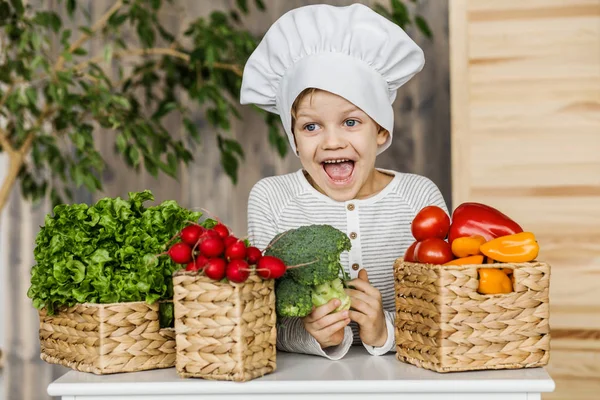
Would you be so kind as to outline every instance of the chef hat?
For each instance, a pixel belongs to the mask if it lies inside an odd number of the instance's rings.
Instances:
[[[424,67],[424,54],[418,45],[398,26],[362,4],[340,7],[320,4],[301,7],[287,12],[272,25],[245,65],[241,91],[241,104],[254,104],[267,111],[279,114],[293,150],[296,151],[292,128],[291,108],[298,95],[306,88],[317,88],[339,95],[360,108],[389,133],[388,139],[378,150],[378,154],[388,148],[392,139],[394,120],[392,105],[398,89]]]

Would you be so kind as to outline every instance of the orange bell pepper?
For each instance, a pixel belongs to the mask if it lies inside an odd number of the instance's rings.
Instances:
[[[473,255],[477,255],[481,254],[480,248],[486,241],[485,237],[478,235],[473,235],[475,236],[460,237],[454,240],[451,244],[452,251],[455,256],[460,258],[465,257]]]
[[[491,259],[502,262],[513,263],[528,262],[533,260],[538,256],[539,250],[539,246],[533,233],[529,232],[522,232],[520,233],[504,236],[488,241],[480,247],[482,253]]]
[[[495,268],[478,268],[479,278],[479,283],[478,292],[482,294],[505,294],[513,291],[513,287],[511,279],[508,276],[503,270]]]
[[[471,256],[458,258],[444,264],[445,265],[465,265],[478,264],[482,264],[484,256],[482,255],[475,255]]]

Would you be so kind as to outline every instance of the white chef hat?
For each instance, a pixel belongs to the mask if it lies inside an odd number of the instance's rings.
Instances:
[[[339,95],[360,108],[389,133],[388,139],[378,150],[378,154],[388,148],[391,143],[394,121],[392,105],[398,89],[424,67],[424,54],[418,45],[398,26],[362,4],[358,4],[342,7],[320,4],[301,7],[287,12],[272,25],[245,65],[241,91],[241,104],[254,104],[267,111],[279,114],[293,151],[296,152],[292,128],[291,108],[298,95],[306,88],[317,88]]]

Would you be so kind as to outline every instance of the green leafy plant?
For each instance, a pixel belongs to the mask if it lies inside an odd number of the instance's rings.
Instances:
[[[173,295],[172,274],[177,267],[168,256],[157,256],[165,252],[168,243],[189,221],[196,222],[203,214],[184,209],[173,200],[166,201],[156,206],[145,208],[142,203],[154,200],[152,193],[147,190],[143,192],[130,192],[128,201],[118,198],[105,198],[90,206],[85,204],[59,205],[55,207],[53,215],[47,215],[44,224],[37,236],[34,254],[36,263],[31,270],[31,285],[27,293],[37,309],[45,308],[51,316],[60,306],[71,306],[77,303],[108,303],[142,301],[152,303],[160,299],[171,299]],[[213,227],[217,222],[209,218],[201,223],[206,227]]]
[[[163,26],[158,17],[160,9],[173,0],[116,0],[99,19],[74,28],[74,22],[64,21],[55,10],[34,8],[20,0],[0,0],[0,149],[8,154],[9,170],[0,187],[0,212],[4,206],[15,183],[20,182],[23,196],[34,201],[48,195],[54,205],[72,199],[72,188],[84,186],[92,193],[102,189],[101,177],[106,164],[94,141],[94,134],[99,127],[113,132],[115,150],[133,170],[145,169],[154,176],[162,172],[176,179],[180,165],[193,161],[194,147],[201,139],[193,116],[197,109],[203,111],[215,134],[223,168],[236,184],[238,167],[244,158],[244,148],[228,133],[233,118],[240,118],[238,102],[243,65],[260,40],[244,28],[243,21],[251,7],[264,12],[266,4],[261,0],[236,0],[236,7],[227,12],[215,11],[208,16],[193,19],[180,36]],[[401,26],[414,24],[429,37],[431,32],[423,17],[410,15],[408,6],[399,0],[392,0],[389,9],[379,4],[374,9]],[[281,132],[279,118],[254,107],[263,117],[267,125],[268,141],[282,158],[287,152],[287,141]],[[81,0],[59,0],[59,5],[73,21],[82,15],[89,20]],[[165,126],[165,118],[172,115],[180,117],[185,134],[177,139]],[[101,50],[98,54],[88,54],[85,44],[92,38],[99,39]],[[108,67],[117,73],[108,73]],[[124,37],[134,38],[125,42]]]

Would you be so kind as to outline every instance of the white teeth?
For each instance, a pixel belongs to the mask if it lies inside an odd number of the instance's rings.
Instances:
[[[337,160],[325,160],[324,163],[339,163],[343,162],[352,161],[348,159],[339,159]]]

